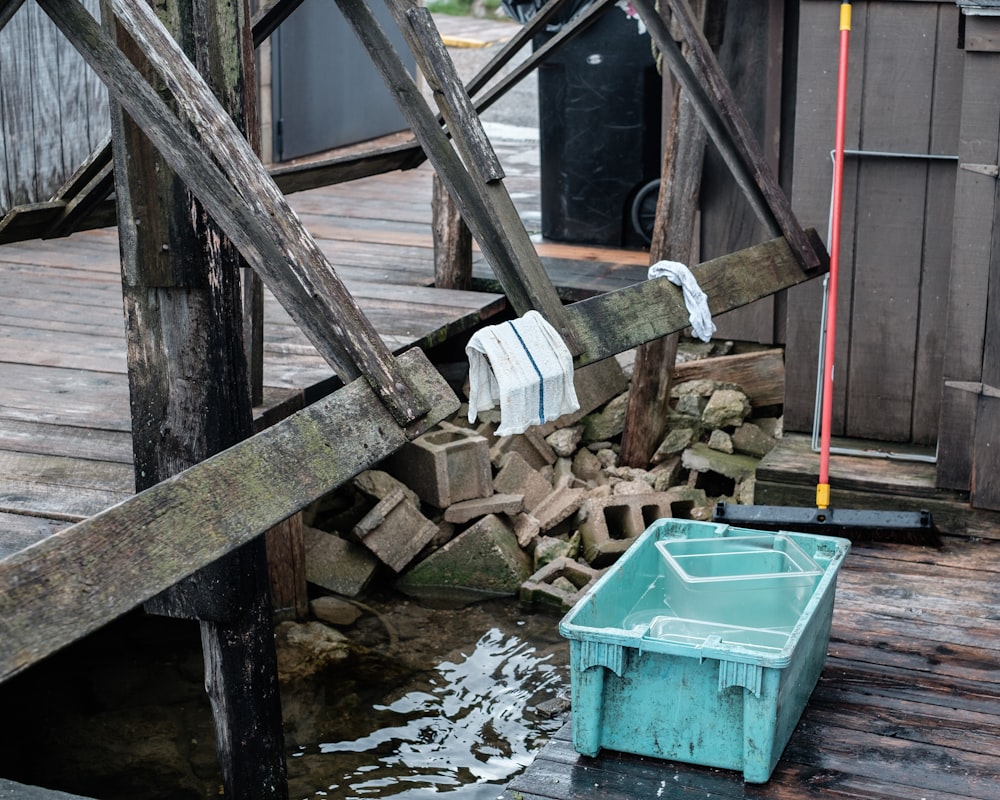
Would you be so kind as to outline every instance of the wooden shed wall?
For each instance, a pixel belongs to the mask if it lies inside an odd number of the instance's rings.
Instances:
[[[959,14],[954,2],[853,2],[846,148],[869,153],[846,157],[833,434],[877,440],[933,444],[937,437],[943,365],[962,83],[962,54],[957,45]],[[800,12],[792,202],[803,223],[825,233],[828,228],[834,138],[839,4],[822,0],[802,0]],[[785,426],[791,430],[812,430],[822,297],[822,282],[814,281],[788,292]]]
[[[37,5],[26,2],[0,33],[0,214],[14,205],[47,200],[108,134],[110,128],[107,94],[103,84]],[[99,0],[84,0],[84,4],[96,17],[99,13]]]

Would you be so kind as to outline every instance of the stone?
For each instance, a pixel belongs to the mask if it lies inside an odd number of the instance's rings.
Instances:
[[[581,425],[557,430],[550,434],[545,439],[557,456],[561,458],[571,458],[575,453],[579,445],[583,435],[583,428]]]
[[[675,455],[656,465],[652,471],[653,477],[653,487],[654,491],[664,491],[676,485],[680,479],[681,468],[681,460],[680,455]]]
[[[348,597],[356,597],[367,587],[378,568],[379,561],[362,546],[345,540],[338,535],[305,526],[304,531],[306,577],[308,582],[334,593]]]
[[[522,513],[513,518],[513,529],[519,545],[523,550],[529,550],[535,540],[540,534],[541,529],[538,521],[534,516],[529,513]]]
[[[602,359],[574,371],[574,387],[580,406],[579,410],[539,427],[539,431],[545,436],[558,428],[573,426],[584,417],[607,403],[628,388],[628,380],[620,364],[614,359]]]
[[[754,424],[759,428],[767,435],[774,439],[780,439],[783,435],[783,417],[762,417],[753,419]]]
[[[618,454],[612,449],[602,449],[594,453],[604,469],[616,467],[618,463]]]
[[[520,588],[520,604],[525,609],[566,613],[600,577],[601,572],[570,558],[561,557],[553,560],[535,572]]]
[[[580,507],[587,495],[586,491],[580,488],[560,487],[552,491],[546,499],[532,510],[533,516],[537,519],[542,532],[550,530],[573,515]]]
[[[495,493],[488,497],[472,499],[453,504],[444,511],[444,520],[451,523],[462,524],[492,514],[505,514],[513,516],[521,512],[524,506],[524,494],[503,494]]]
[[[706,427],[714,429],[741,425],[752,409],[748,396],[741,391],[733,389],[717,389],[711,396],[702,414],[702,421]]]
[[[493,485],[495,492],[506,494],[520,493],[523,497],[523,508],[529,511],[537,506],[552,490],[552,484],[518,452],[510,452],[505,455],[501,467],[493,481]]]
[[[597,482],[602,474],[602,467],[601,463],[594,453],[588,449],[584,448],[577,451],[573,456],[572,467],[575,475],[581,480],[588,483],[592,483]]]
[[[777,441],[756,424],[751,422],[746,422],[732,433],[732,443],[736,451],[758,458],[762,458],[770,452],[777,445]]]
[[[540,536],[536,542],[533,557],[533,564],[536,571],[557,558],[571,558],[575,547],[578,547],[578,540],[576,543],[556,537]]]
[[[415,503],[401,489],[394,489],[373,508],[352,530],[352,535],[359,541],[383,563],[397,573],[402,571],[438,533],[438,527],[423,515]]]
[[[618,436],[623,432],[627,410],[629,393],[625,392],[612,399],[601,411],[586,416],[583,420],[583,440],[589,442],[602,441],[612,439]]]
[[[695,419],[700,419],[708,399],[697,394],[685,394],[677,398],[674,408],[675,412],[679,415],[691,417]]]
[[[499,438],[490,450],[490,457],[493,463],[499,467],[503,464],[507,455],[511,453],[519,453],[532,468],[540,469],[555,463],[557,456],[541,434],[534,428],[529,428],[524,433]]]
[[[720,429],[715,429],[711,434],[707,444],[709,448],[724,453],[734,453],[734,444],[732,436]]]
[[[350,650],[347,638],[335,629],[316,621],[301,623],[288,621],[279,624],[275,630],[275,641],[279,681],[283,683],[310,677],[317,674],[332,664],[342,661],[349,656]]]
[[[682,466],[686,469],[698,472],[714,472],[736,481],[740,481],[754,475],[758,463],[757,459],[741,454],[726,454],[711,449],[703,443],[697,443],[682,453]]]
[[[421,500],[438,509],[443,509],[462,500],[489,496],[493,491],[489,442],[485,438],[468,429],[442,422],[436,428],[405,444],[394,454],[383,462],[384,469],[417,493]]]
[[[338,627],[347,627],[353,625],[362,614],[361,610],[354,604],[343,599],[330,596],[320,596],[310,602],[310,611],[317,620]]]
[[[654,453],[651,460],[653,464],[658,464],[670,457],[681,452],[697,439],[699,432],[698,428],[692,426],[671,428],[666,434],[663,440]]]
[[[409,570],[396,583],[397,590],[418,599],[462,606],[484,599],[516,595],[531,572],[530,559],[521,549],[512,528],[495,514],[484,518]]]

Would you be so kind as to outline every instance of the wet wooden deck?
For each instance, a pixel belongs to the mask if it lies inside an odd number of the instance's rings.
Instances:
[[[910,545],[860,544],[853,548],[840,572],[828,659],[817,687],[769,783],[745,784],[738,773],[606,751],[591,759],[574,752],[569,722],[504,793],[505,800],[607,800],[723,798],[752,798],[756,800],[801,800],[805,798],[857,798],[867,800],[994,800],[1000,796],[1000,543],[948,538],[941,550]]]
[[[113,228],[75,234],[70,238],[0,245],[0,449],[0,558],[123,500],[133,492],[129,402],[117,235]],[[397,353],[412,347],[430,348],[469,335],[474,328],[508,313],[504,296],[490,291],[448,291],[434,288],[431,224],[431,167],[424,166],[291,195],[292,205],[391,350]],[[335,375],[282,308],[268,295],[265,313],[264,404],[255,410],[260,419],[282,417],[336,388]],[[647,253],[540,242],[539,250],[555,281],[567,296],[581,297],[632,283],[644,277]],[[507,183],[529,228],[538,224],[537,144],[529,140],[494,143],[508,173]],[[477,251],[474,261],[478,287],[495,289],[489,268]]]

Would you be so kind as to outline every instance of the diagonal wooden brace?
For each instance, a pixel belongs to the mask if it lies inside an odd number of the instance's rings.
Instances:
[[[767,163],[721,69],[687,0],[665,0],[688,45],[691,58],[690,65],[671,35],[652,0],[633,0],[633,4],[646,26],[674,76],[688,94],[702,122],[760,220],[774,236],[784,236],[801,267],[812,271],[821,265],[825,248],[817,249],[807,236],[792,211],[790,203]]]
[[[501,180],[483,181],[468,170],[393,47],[365,0],[338,0],[338,6],[362,43],[446,188],[456,203],[462,216],[497,276],[510,303],[519,314],[535,308],[560,332],[572,352],[576,350],[575,341],[561,302]],[[420,13],[404,0],[389,0],[389,7],[400,21],[400,27],[422,68],[430,70],[435,81],[461,85],[454,67],[446,53],[434,61],[426,50],[427,31],[418,34],[415,29],[434,24]],[[465,142],[465,152],[475,152],[471,142]],[[452,135],[463,135],[460,125]]]
[[[400,367],[290,207],[251,148],[188,59],[143,0],[112,0],[113,13],[149,62],[180,111],[180,118],[171,110],[77,0],[40,0],[40,5],[108,86],[110,92],[137,122],[164,157],[265,282],[314,345],[345,382],[363,375],[401,426],[408,426],[427,412],[427,403],[414,392]]]

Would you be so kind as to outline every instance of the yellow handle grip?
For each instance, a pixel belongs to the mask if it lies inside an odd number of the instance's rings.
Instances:
[[[840,10],[840,31],[851,31],[851,19],[852,7],[850,2],[842,2]]]

